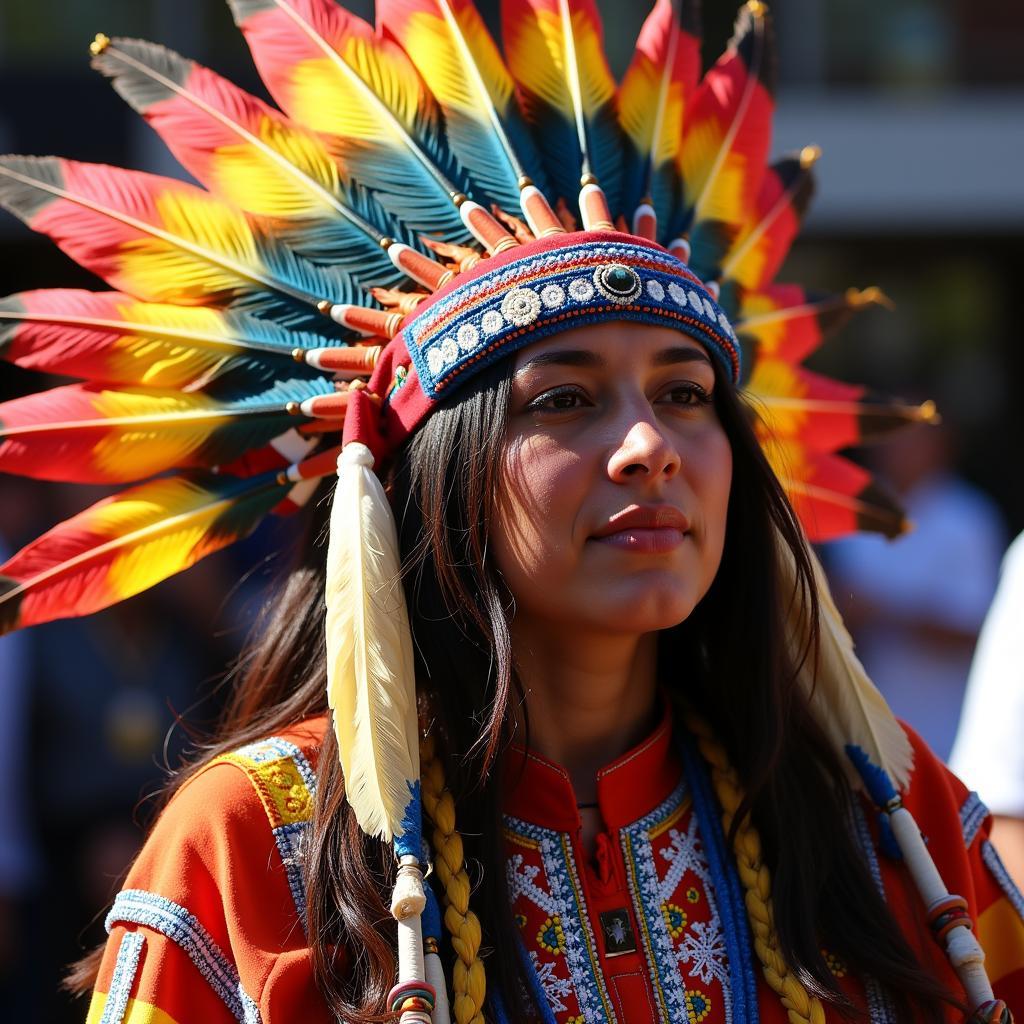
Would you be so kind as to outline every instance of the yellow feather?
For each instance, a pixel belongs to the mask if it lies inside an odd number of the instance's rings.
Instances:
[[[913,752],[906,735],[882,696],[869,678],[854,651],[853,642],[832,599],[824,571],[808,545],[820,609],[818,658],[808,657],[801,668],[799,682],[809,700],[811,711],[837,751],[853,783],[860,785],[859,777],[848,760],[845,749],[848,744],[859,746],[875,764],[885,771],[899,790],[906,787],[913,769]],[[808,609],[798,588],[793,555],[787,544],[779,536],[776,546],[785,586],[792,596],[789,607],[788,632],[791,648],[797,655],[804,652],[809,634]]]
[[[373,455],[363,444],[349,443],[338,458],[338,480],[332,508],[327,562],[326,619],[328,691],[348,800],[363,831],[387,840],[403,833],[402,816],[409,801],[410,786],[419,780],[418,732],[412,640],[402,585],[396,526],[382,486],[373,471]]]
[[[254,213],[268,216],[291,217],[335,212],[337,206],[333,195],[338,187],[338,168],[322,141],[313,136],[297,132],[269,117],[264,117],[259,126],[259,146],[246,142],[220,148],[213,157],[211,165],[218,191],[230,202]]]

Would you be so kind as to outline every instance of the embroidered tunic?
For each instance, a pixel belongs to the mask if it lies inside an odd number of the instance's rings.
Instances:
[[[576,799],[565,771],[532,752],[520,751],[508,764],[505,809],[507,872],[513,912],[549,1019],[561,1024],[684,1022],[731,1024],[739,1000],[751,997],[764,1024],[784,1024],[787,1015],[754,960],[752,969],[731,963],[719,885],[713,877],[668,717],[646,741],[600,771],[596,784],[602,825],[592,858],[582,849]],[[182,787],[162,814],[108,916],[109,939],[87,1024],[228,1024],[232,1021],[325,1024],[332,1020],[315,987],[304,933],[305,893],[297,856],[315,792],[314,758],[326,724],[323,717],[212,762]],[[906,798],[950,889],[967,897],[997,995],[1024,1014],[1024,899],[1011,883],[988,839],[987,810],[910,734],[916,750],[913,784]],[[876,880],[911,944],[953,991],[958,991],[951,970],[929,934],[918,897],[902,866],[877,852],[877,831],[871,813],[863,810],[852,824]],[[853,979],[840,959],[826,950],[826,959],[844,990],[877,1022],[894,1020],[884,993],[868,979]],[[749,949],[735,954],[750,963]]]

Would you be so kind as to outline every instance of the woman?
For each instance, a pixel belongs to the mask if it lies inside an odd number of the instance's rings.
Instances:
[[[223,734],[204,760],[175,779],[173,795],[112,909],[103,962],[80,967],[78,984],[96,986],[90,1021],[361,1020],[445,1021],[451,1020],[696,1021],[868,1019],[1004,1020],[1024,978],[1023,930],[981,826],[984,814],[922,746],[899,730],[855,663],[794,514],[740,397],[741,346],[727,314],[743,317],[762,370],[771,352],[805,350],[823,309],[763,291],[791,238],[811,158],[764,175],[752,156],[766,149],[768,38],[764,7],[748,4],[728,53],[695,91],[693,13],[662,2],[652,14],[618,101],[629,154],[622,167],[605,65],[585,41],[600,38],[594,10],[539,3],[507,9],[506,45],[528,120],[541,132],[555,113],[570,113],[571,150],[545,165],[554,198],[576,194],[584,231],[569,231],[515,156],[529,142],[471,7],[380,5],[384,38],[398,39],[435,91],[453,152],[493,196],[512,185],[526,220],[488,212],[454,187],[425,93],[396,137],[413,163],[357,124],[389,104],[388,72],[406,69],[405,89],[421,88],[400,50],[324,2],[233,4],[274,95],[322,133],[349,117],[342,172],[378,174],[374,197],[318,179],[342,220],[290,219],[279,191],[314,170],[305,157],[318,140],[166,52],[125,41],[97,40],[97,65],[169,138],[194,174],[232,191],[240,138],[279,192],[257,181],[247,209],[276,221],[241,222],[172,186],[107,178],[103,191],[79,166],[5,161],[6,203],[142,299],[220,303],[241,353],[173,335],[191,425],[201,411],[241,420],[239,380],[269,426],[186,441],[164,422],[164,448],[140,450],[136,421],[109,424],[140,477],[182,465],[226,466],[226,480],[157,477],[38,542],[5,566],[11,623],[88,610],[152,581],[155,537],[175,540],[175,569],[244,531],[269,508],[309,498],[308,482],[339,462],[326,560],[316,514],[300,561],[246,656]],[[346,330],[380,335],[382,349],[259,336],[238,307],[307,331],[324,329],[307,311],[315,289],[392,281],[387,261],[414,281],[412,291],[375,291],[385,311],[329,300],[321,305]],[[273,453],[258,448],[281,429],[272,393],[314,438],[343,426],[343,446],[261,475]],[[405,228],[454,231],[451,212],[482,248],[432,242],[441,264],[399,241]],[[688,96],[692,143],[661,159],[663,113]],[[88,472],[114,474],[92,434],[65,418],[60,427]],[[128,349],[146,383],[167,370],[167,332]],[[61,365],[128,374],[97,339]],[[113,220],[129,237],[69,236],[71,213]],[[393,165],[444,185],[410,203],[394,185]],[[199,278],[154,284],[153,267],[171,248]],[[768,407],[763,415],[792,459],[802,435]],[[758,336],[750,310],[773,299],[782,334]],[[17,339],[22,361],[42,360],[48,343],[29,327]],[[995,968],[990,989],[970,928],[976,921]],[[534,52],[552,41],[559,88]],[[490,97],[471,111],[451,78]],[[636,210],[632,235],[612,230],[618,209]],[[338,390],[311,371],[339,372],[358,382]],[[377,240],[354,265],[352,231]],[[273,254],[279,239],[321,263]],[[294,380],[274,360],[296,348]],[[252,248],[216,249],[246,231]],[[22,320],[69,322],[67,309]],[[801,504],[811,519],[842,506]],[[322,268],[348,258],[340,279]]]

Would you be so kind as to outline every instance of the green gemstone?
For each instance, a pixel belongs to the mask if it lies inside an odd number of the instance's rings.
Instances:
[[[608,271],[605,277],[606,286],[613,291],[624,293],[631,291],[634,285],[634,279],[632,274],[624,267],[612,267]]]

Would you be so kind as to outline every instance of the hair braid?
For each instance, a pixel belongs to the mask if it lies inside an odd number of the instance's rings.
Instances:
[[[434,736],[421,738],[420,749],[423,806],[433,825],[431,837],[434,854],[434,868],[443,886],[444,919],[456,956],[453,973],[453,1010],[456,1024],[484,1024],[482,1009],[486,995],[486,979],[484,965],[479,954],[482,936],[479,919],[469,907],[471,887],[465,865],[462,840],[455,826],[455,807],[451,792],[446,788],[443,765],[437,755]]]
[[[825,1024],[824,1008],[818,998],[810,994],[788,966],[780,952],[778,936],[775,930],[770,871],[763,860],[760,836],[748,812],[736,827],[733,845],[739,876],[745,892],[745,903],[755,948],[769,986],[778,994],[792,1024]],[[716,740],[707,723],[690,713],[687,717],[687,725],[697,741],[699,750],[710,767],[712,784],[721,807],[723,831],[728,835],[733,825],[735,815],[744,797],[743,788],[723,746]]]

